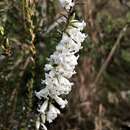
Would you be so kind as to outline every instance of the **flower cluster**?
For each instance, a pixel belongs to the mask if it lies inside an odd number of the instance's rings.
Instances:
[[[59,109],[55,107],[54,103],[57,103],[61,109],[65,107],[68,101],[62,98],[60,98],[64,95],[69,94],[70,91],[73,84],[68,79],[72,77],[72,75],[76,73],[74,70],[76,65],[78,64],[77,61],[79,57],[77,54],[81,48],[82,48],[81,43],[85,40],[86,36],[82,31],[85,26],[85,25],[84,21],[81,22],[77,20],[73,19],[71,19],[65,32],[63,33],[62,38],[58,45],[56,46],[56,50],[48,59],[48,64],[46,64],[44,69],[45,71],[45,80],[42,80],[43,87],[44,85],[45,87],[43,89],[38,92],[36,92],[36,96],[40,99],[44,99],[44,100],[43,104],[39,106],[38,112],[40,113],[40,117],[37,119],[36,126],[38,130],[40,126],[42,126],[44,130],[48,130],[47,129],[45,125],[46,121],[50,123],[60,114],[60,110]],[[71,0],[64,0],[69,2]]]
[[[74,2],[71,1],[73,0],[59,0],[63,8],[64,7],[67,11],[71,10],[69,9],[74,6]]]

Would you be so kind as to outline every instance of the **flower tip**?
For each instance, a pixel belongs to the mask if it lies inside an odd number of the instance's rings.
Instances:
[[[40,124],[39,117],[36,122],[36,130],[39,130],[40,126]]]
[[[42,123],[41,125],[43,129],[43,130],[47,130],[47,127]]]

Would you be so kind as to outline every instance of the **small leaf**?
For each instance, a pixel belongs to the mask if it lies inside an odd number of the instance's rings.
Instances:
[[[0,34],[3,35],[4,35],[4,29],[1,25],[0,27]]]
[[[130,22],[130,13],[129,11],[126,15],[128,22]]]
[[[126,62],[130,62],[130,51],[122,50],[121,56]]]

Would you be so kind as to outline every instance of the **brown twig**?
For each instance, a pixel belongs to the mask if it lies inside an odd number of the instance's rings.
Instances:
[[[99,34],[100,30],[98,26],[97,26],[95,22],[96,18],[96,13],[97,15],[98,10],[96,10],[96,6],[94,1],[90,0],[82,0],[82,4],[83,3],[85,4],[81,6],[83,6],[82,10],[84,15],[84,18],[86,22],[87,26],[85,27],[87,27],[87,31],[89,35],[90,36],[92,41],[94,45],[98,43],[99,43],[98,32]]]
[[[101,67],[96,77],[94,82],[94,86],[98,83],[103,73],[106,69],[115,52],[120,43],[121,40],[125,33],[127,29],[128,25],[126,25],[120,32],[118,37],[117,38],[117,39],[109,54],[106,60],[102,66]]]

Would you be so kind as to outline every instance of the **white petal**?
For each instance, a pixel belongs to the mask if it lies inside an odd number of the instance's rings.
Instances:
[[[60,114],[59,108],[58,110],[54,105],[50,104],[49,109],[49,111],[47,113],[47,120],[50,124],[56,117],[57,119],[58,114]]]
[[[45,102],[43,103],[38,111],[41,113],[44,113],[46,111],[48,104],[48,100],[45,100],[47,101],[43,101]]]
[[[41,118],[43,123],[45,123],[46,116],[44,115],[46,114],[41,114]]]
[[[48,96],[48,92],[49,93],[47,88],[43,88],[45,89],[41,89],[39,92],[35,92],[36,97],[40,99],[43,97],[47,98],[46,97]]]
[[[40,121],[39,117],[36,121],[36,129],[39,130],[40,126]]]
[[[63,99],[57,96],[54,97],[54,98],[56,102],[60,105],[61,108],[64,108],[68,102],[67,100],[63,100]]]
[[[43,130],[47,130],[47,128],[42,122],[41,125]]]

